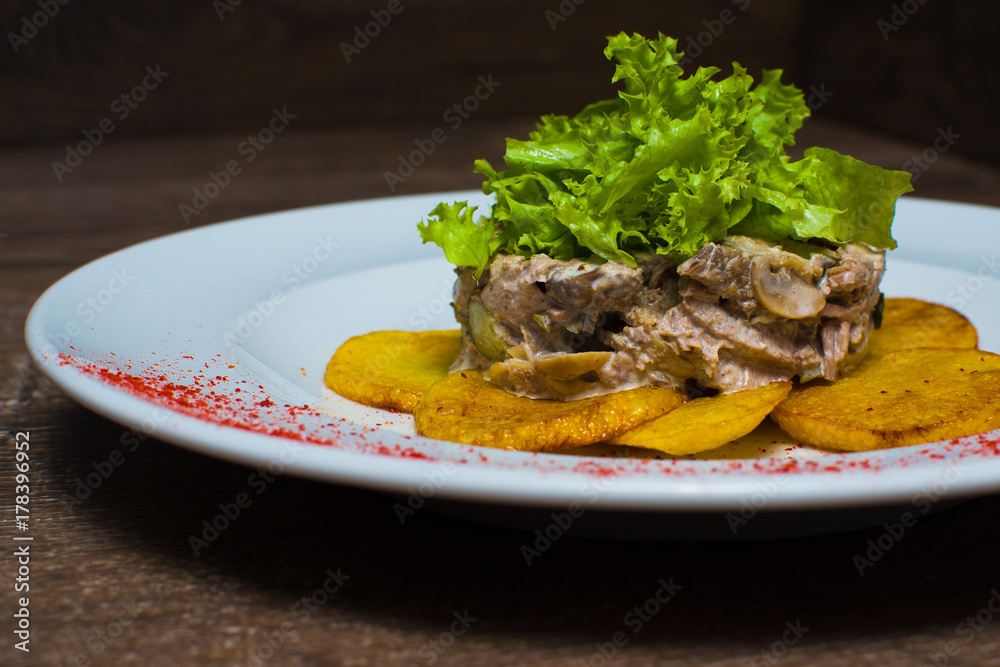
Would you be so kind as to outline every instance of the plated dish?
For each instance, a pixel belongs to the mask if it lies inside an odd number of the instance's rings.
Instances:
[[[808,147],[798,161],[785,152],[810,112],[801,89],[781,81],[781,70],[764,70],[757,79],[734,61],[729,77],[713,66],[684,69],[677,39],[620,34],[608,38],[605,56],[614,62],[615,96],[589,104],[575,115],[543,115],[527,139],[507,138],[503,171],[480,159],[473,169],[484,176],[482,191],[496,199],[484,212],[466,202],[442,202],[416,226],[424,243],[436,243],[457,269],[452,304],[459,331],[379,331],[352,338],[335,351],[325,373],[328,388],[363,405],[413,414],[417,434],[453,442],[527,451],[559,451],[601,443],[646,448],[676,456],[704,453],[747,435],[769,415],[790,437],[813,446],[853,452],[985,433],[1000,427],[1000,356],[979,349],[976,328],[952,308],[913,299],[886,299],[880,290],[897,198],[912,189],[909,172],[883,169],[827,148]]]
[[[452,268],[434,247],[421,245],[412,235],[412,222],[444,198],[488,202],[480,192],[458,192],[347,203],[259,216],[170,235],[119,251],[79,268],[49,289],[36,303],[26,324],[26,342],[39,368],[75,400],[110,419],[198,452],[251,466],[272,465],[287,474],[421,498],[457,502],[460,506],[559,509],[581,501],[593,512],[641,512],[646,530],[679,513],[726,514],[763,498],[757,514],[814,510],[834,511],[912,502],[921,494],[952,500],[1000,490],[1000,433],[867,453],[832,454],[781,439],[765,429],[704,459],[642,459],[500,451],[420,438],[407,415],[366,408],[332,394],[322,382],[330,352],[353,335],[384,329],[430,330],[451,326]],[[906,198],[899,202],[894,233],[901,247],[890,255],[883,288],[888,296],[913,296],[955,306],[977,326],[982,350],[1000,351],[1000,280],[989,280],[992,256],[982,251],[1000,241],[1000,212],[991,208]],[[122,273],[130,278],[125,288],[112,293],[108,283]],[[106,302],[93,318],[85,316],[88,298]],[[953,233],[939,234],[943,220]]]

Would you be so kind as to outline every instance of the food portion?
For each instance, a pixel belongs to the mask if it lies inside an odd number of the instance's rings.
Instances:
[[[592,104],[574,116],[545,116],[527,141],[508,139],[503,171],[480,159],[475,170],[487,177],[482,190],[496,199],[487,216],[464,202],[440,205],[418,226],[424,242],[436,242],[458,269],[453,306],[462,329],[463,349],[452,370],[479,369],[489,381],[517,395],[568,401],[640,386],[741,391],[791,379],[840,378],[864,357],[871,331],[878,323],[885,250],[896,246],[889,232],[898,196],[911,189],[908,173],[881,169],[828,149],[810,148],[795,162],[785,152],[809,111],[798,88],[781,83],[781,71],[765,71],[757,83],[738,63],[725,79],[711,66],[685,74],[675,39],[620,35],[610,38],[605,56],[618,62],[613,79],[622,86],[617,98]]]
[[[990,431],[1000,427],[1000,355],[968,349],[914,348],[867,360],[848,376],[837,383],[803,387],[795,391],[773,411],[772,417],[785,432],[804,443],[833,449],[858,451],[930,442]]]
[[[454,305],[463,330],[463,350],[455,368],[486,368],[489,380],[516,394],[536,398],[572,399],[638,386],[683,387],[686,382],[727,392],[752,389],[798,376],[803,381],[818,377],[835,380],[856,364],[864,354],[881,296],[878,286],[884,271],[883,255],[857,243],[831,250],[823,248],[805,257],[767,242],[733,234],[719,243],[709,243],[679,265],[667,255],[637,255],[636,268],[617,262],[560,261],[544,256],[497,255],[477,282],[470,268],[461,269]]]
[[[639,388],[567,403],[550,400],[534,400],[516,396],[478,377],[474,371],[453,373],[440,380],[424,393],[414,412],[415,423],[418,433],[430,437],[462,443],[521,450],[546,451],[585,445],[603,441],[666,413],[685,401],[682,393],[669,389]]]
[[[475,167],[495,202],[484,216],[466,202],[440,203],[418,226],[422,241],[438,243],[457,272],[452,301],[461,332],[377,332],[349,340],[336,352],[327,369],[327,385],[345,397],[376,407],[412,412],[418,434],[455,442],[521,450],[552,451],[605,442],[683,456],[715,448],[750,433],[768,415],[801,443],[844,451],[896,446],[978,433],[1000,427],[1000,356],[978,351],[975,328],[950,308],[910,299],[883,299],[880,289],[897,198],[911,189],[909,173],[878,168],[828,149],[810,147],[798,161],[785,153],[809,112],[800,89],[781,83],[781,71],[765,71],[757,82],[737,63],[726,78],[714,66],[683,72],[676,39],[620,35],[610,38],[604,55],[617,61],[613,82],[621,84],[617,97],[588,106],[574,116],[545,116],[527,140],[508,139],[503,171],[480,159]]]
[[[911,298],[895,298],[885,300],[881,327],[874,332],[869,342],[867,358],[882,357],[902,349],[935,347],[975,349],[978,345],[978,334],[973,325],[958,312],[945,306]]]
[[[690,455],[714,449],[737,439],[753,431],[789,393],[792,387],[792,382],[776,382],[756,389],[696,398],[659,417],[609,440],[609,444],[618,444],[657,450],[675,456]]]
[[[844,378],[834,382],[818,379],[810,383],[775,382],[756,389],[690,398],[680,391],[645,387],[568,402],[520,397],[482,379],[478,371],[447,372],[461,341],[459,331],[380,331],[354,337],[339,348],[327,368],[326,383],[341,395],[369,406],[414,413],[417,431],[422,435],[461,443],[533,451],[555,451],[600,442],[654,450],[677,457],[710,450],[749,434],[769,414],[789,436],[803,444],[837,450],[862,450],[919,443],[1000,429],[1000,356],[974,349],[975,329],[957,311],[915,299],[885,299],[883,327],[871,334],[872,353]]]
[[[373,407],[411,413],[421,395],[434,383],[445,376],[460,348],[460,336],[458,330],[421,332],[393,331],[379,331],[351,338],[338,348],[326,368],[325,383],[331,389],[346,398]]]

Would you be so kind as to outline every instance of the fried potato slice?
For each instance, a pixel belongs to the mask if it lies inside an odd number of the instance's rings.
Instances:
[[[920,348],[902,351],[863,361],[851,374],[831,384],[827,382],[796,388],[774,409],[771,416],[787,434],[805,444],[840,450],[859,451],[929,442],[985,432],[1000,427],[1000,356],[985,351],[962,349]]]
[[[326,367],[325,382],[328,387],[345,398],[373,407],[411,413],[422,393],[433,384],[447,375],[450,366],[459,354],[461,342],[460,330],[416,332],[398,331],[377,331],[351,338],[338,348]]]
[[[714,449],[753,431],[789,393],[793,383],[787,381],[774,383],[755,389],[694,399],[663,415],[611,439],[609,443],[654,449],[675,456],[692,454]]]
[[[571,401],[533,399],[517,396],[483,379],[474,370],[450,374],[424,392],[414,411],[417,433],[428,437],[474,445],[532,451],[544,451],[583,445],[605,440],[676,408],[685,399],[681,393],[670,389],[644,387]]]
[[[910,298],[886,298],[881,328],[873,331],[869,340],[868,357],[882,357],[902,349],[941,347],[946,348],[977,348],[978,336],[975,328],[963,315],[946,306]]]

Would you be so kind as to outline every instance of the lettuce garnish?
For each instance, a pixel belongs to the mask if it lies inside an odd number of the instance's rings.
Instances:
[[[465,202],[439,205],[418,227],[423,241],[439,244],[452,264],[474,267],[478,277],[496,251],[527,256],[541,252],[559,260],[596,256],[634,266],[636,251],[651,251],[684,260],[707,243],[738,233],[779,242],[824,239],[835,243],[862,242],[878,248],[895,248],[890,229],[898,196],[912,189],[909,172],[886,170],[824,148],[808,148],[801,160],[792,161],[784,150],[810,113],[800,89],[780,82],[782,70],[765,70],[757,84],[737,62],[730,77],[715,81],[719,68],[702,66],[689,76],[684,73],[676,39],[660,35],[655,41],[623,33],[610,38],[604,55],[618,62],[612,81],[622,83],[618,98],[591,104],[574,116],[544,115],[527,141],[507,139],[504,170],[498,172],[486,160],[476,160],[475,171],[484,175],[483,193],[496,195],[491,214],[474,219],[476,209]]]

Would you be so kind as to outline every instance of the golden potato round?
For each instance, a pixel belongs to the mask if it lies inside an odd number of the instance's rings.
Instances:
[[[450,374],[424,392],[414,411],[416,431],[423,436],[461,443],[521,450],[544,451],[584,445],[604,440],[668,412],[683,403],[683,395],[675,390],[644,387],[571,401],[532,399],[515,395],[498,386],[484,380],[474,370]]]
[[[984,351],[964,349],[923,348],[906,350],[866,360],[847,376],[833,383],[822,382],[794,389],[774,410],[771,416],[787,434],[805,444],[840,450],[859,451],[930,442],[989,431],[1000,427],[1000,356]]]
[[[756,389],[694,399],[659,417],[613,438],[608,443],[653,449],[675,456],[692,454],[717,448],[754,430],[789,393],[793,383],[785,381],[772,383]]]
[[[416,332],[398,331],[377,331],[348,339],[334,354],[327,366],[325,380],[328,387],[345,398],[373,407],[411,413],[422,393],[434,383],[447,375],[450,366],[459,354],[461,342],[460,330]]]
[[[946,306],[910,298],[886,298],[881,328],[873,331],[869,340],[868,357],[881,357],[903,349],[939,347],[976,349],[978,342],[978,336],[975,328],[963,315]]]

